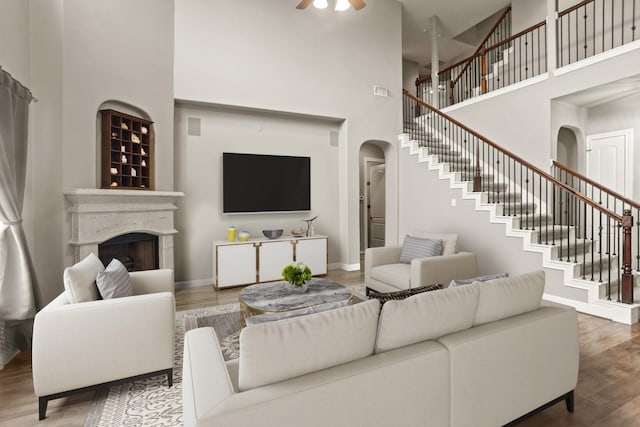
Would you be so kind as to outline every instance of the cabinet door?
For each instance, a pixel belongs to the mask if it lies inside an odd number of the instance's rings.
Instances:
[[[216,283],[218,288],[255,283],[257,275],[256,270],[256,248],[252,242],[246,244],[216,245],[216,259],[214,260],[216,267]]]
[[[297,241],[296,250],[296,261],[302,262],[309,266],[313,275],[321,275],[327,273],[327,238],[318,238],[316,239],[301,239]]]
[[[285,266],[293,261],[293,241],[287,240],[285,241],[262,242],[259,247],[259,281],[264,282],[269,281],[282,280],[281,272]]]

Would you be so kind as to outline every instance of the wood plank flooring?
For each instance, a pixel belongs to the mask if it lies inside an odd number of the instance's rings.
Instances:
[[[569,426],[574,427],[601,426],[621,427],[640,426],[640,324],[629,326],[587,315],[579,314],[580,342],[580,375],[575,397],[575,413],[569,414],[562,402],[519,424],[524,427],[544,426],[549,427]],[[33,392],[31,369],[31,354],[24,351],[0,371],[0,426],[26,426],[59,427],[82,426],[94,394],[90,392],[56,400],[50,402],[46,419],[38,423],[37,400]],[[217,291],[211,286],[176,290],[176,306],[178,311],[236,302],[241,287]],[[340,270],[329,271],[327,278],[347,285],[361,283],[363,279],[362,272],[347,272]]]

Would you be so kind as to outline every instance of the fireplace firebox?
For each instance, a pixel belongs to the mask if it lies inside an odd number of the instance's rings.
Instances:
[[[98,245],[98,255],[103,264],[107,266],[112,259],[115,258],[122,262],[128,271],[135,271],[159,269],[158,244],[158,236],[146,233],[127,233],[108,240]]]

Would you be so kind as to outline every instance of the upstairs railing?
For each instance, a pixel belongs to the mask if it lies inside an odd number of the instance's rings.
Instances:
[[[635,255],[634,259],[636,272],[640,273],[640,204],[589,178],[554,160],[552,164],[552,174],[560,181],[573,188],[577,191],[595,201],[600,205],[611,211],[621,215],[627,210],[631,212],[632,217],[636,219],[636,229],[632,236],[632,245]]]
[[[464,59],[438,72],[439,83],[438,88],[434,88],[430,76],[426,78],[416,80],[416,90],[417,96],[427,102],[435,96],[439,97],[438,105],[442,107],[451,103],[451,94],[455,87],[455,82],[467,80],[467,76],[472,74],[474,71],[472,66],[474,57],[478,55],[488,46],[492,46],[508,38],[511,33],[511,8],[509,5],[503,12],[484,38],[480,43],[472,56]]]
[[[509,85],[534,77],[547,71],[547,37],[546,20],[507,38],[504,37],[511,28],[509,19],[509,26],[494,28],[473,55],[446,68],[439,72],[439,84],[437,88],[432,87],[431,78],[416,79],[416,96],[426,102],[435,104],[434,97],[438,97],[438,106],[442,108]],[[640,39],[640,0],[585,0],[558,13],[556,30],[557,38],[557,51],[549,54],[556,55],[558,67],[564,66]],[[491,34],[501,33],[500,40],[494,39]]]
[[[487,202],[502,205],[502,215],[517,217],[517,226],[522,229],[535,231],[538,244],[552,245],[558,260],[581,264],[581,278],[606,283],[603,297],[626,303],[633,303],[633,280],[631,266],[632,252],[631,237],[633,222],[629,209],[621,215],[592,200],[567,184],[547,173],[431,106],[404,90],[404,104],[405,120],[410,122],[420,146],[428,150],[428,154],[446,156],[450,171],[459,172],[461,180],[473,182],[473,191],[486,193]],[[415,118],[413,112],[421,110],[426,113]]]
[[[559,13],[557,26],[558,40],[558,66],[564,66],[637,40],[640,34],[637,30],[637,26],[640,21],[640,6],[637,0],[585,0]]]
[[[436,92],[439,97],[439,106],[442,108],[497,89],[534,77],[547,71],[546,40],[546,22],[542,21],[512,36],[504,38],[490,45],[483,45],[470,57],[442,70],[439,74],[439,87],[437,91],[432,87],[430,79],[416,81],[416,92],[419,98],[428,101]],[[492,37],[487,41],[494,41]]]

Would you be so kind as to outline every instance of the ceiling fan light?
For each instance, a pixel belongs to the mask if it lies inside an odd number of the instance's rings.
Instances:
[[[337,11],[344,11],[350,8],[350,5],[348,0],[336,0],[335,9]]]
[[[323,9],[328,7],[328,1],[326,0],[314,0],[313,5],[315,7],[319,9]]]

